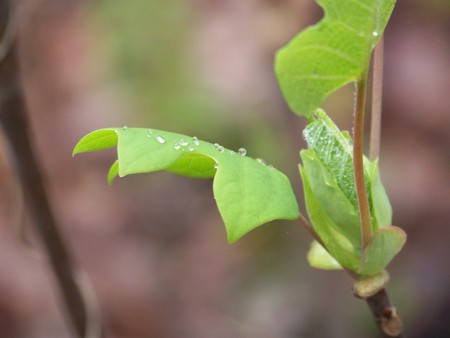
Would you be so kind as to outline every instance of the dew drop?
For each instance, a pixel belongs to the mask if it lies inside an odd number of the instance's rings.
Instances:
[[[223,153],[225,149],[224,148],[224,147],[219,145],[217,148],[217,150],[221,153]]]
[[[379,33],[376,31],[375,31],[371,34],[375,37],[379,36]]]
[[[182,146],[185,147],[189,145],[189,142],[187,140],[181,139],[177,142]]]
[[[214,146],[217,150],[220,146],[220,144],[216,143],[214,143]]]
[[[264,159],[258,158],[257,157],[256,161],[261,164],[266,165],[266,163]]]
[[[150,128],[147,133],[147,137],[151,138],[152,136],[152,131]]]
[[[163,144],[166,142],[165,138],[160,135],[157,135],[156,138],[155,138],[158,143]]]
[[[176,150],[180,150],[181,148],[181,146],[177,143],[176,143],[173,148]]]
[[[187,148],[189,152],[190,150],[190,152],[194,151],[194,148],[192,146],[188,146]]]
[[[247,152],[248,151],[244,148],[239,148],[238,153],[242,156],[246,156]]]
[[[199,140],[195,135],[192,139],[192,141],[195,146],[199,146],[200,145],[200,141]]]
[[[127,126],[123,126],[123,128],[121,128],[125,131],[129,129],[128,128]]]
[[[219,165],[217,162],[214,164],[214,168],[217,169],[218,169]]]

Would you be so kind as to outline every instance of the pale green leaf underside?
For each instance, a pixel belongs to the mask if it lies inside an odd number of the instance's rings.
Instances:
[[[307,256],[309,264],[313,267],[318,269],[329,270],[338,270],[342,269],[342,266],[327,252],[325,248],[316,241],[313,241]]]
[[[275,219],[296,219],[299,215],[298,206],[288,178],[279,171],[247,156],[242,156],[238,153],[213,144],[183,135],[154,129],[150,130],[138,128],[119,128],[117,129],[104,129],[92,132],[79,141],[74,150],[74,154],[82,152],[99,150],[117,145],[118,149],[118,161],[113,164],[108,175],[108,179],[111,183],[115,176],[123,176],[131,174],[165,170],[190,177],[205,178],[214,178],[213,189],[218,208],[226,227],[229,242],[234,242],[247,233],[258,226]],[[97,137],[108,141],[94,141]],[[111,141],[115,138],[115,143]]]
[[[299,34],[284,47],[279,50],[276,57],[275,68],[280,87],[291,109],[297,114],[308,116],[321,105],[328,95],[349,82],[357,80],[366,70],[369,64],[371,51],[382,34],[395,4],[395,0],[317,0],[318,4],[325,10],[325,16],[319,23],[306,29]]]

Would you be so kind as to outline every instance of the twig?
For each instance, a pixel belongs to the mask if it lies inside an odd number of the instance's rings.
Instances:
[[[380,151],[381,130],[382,108],[382,99],[383,77],[383,65],[384,43],[384,38],[381,37],[374,51],[373,72],[372,89],[371,112],[371,121],[369,157],[372,161],[379,157]]]
[[[357,89],[355,107],[354,136],[353,157],[354,162],[355,184],[357,195],[360,214],[361,231],[362,239],[362,251],[366,248],[371,239],[372,233],[370,210],[365,185],[363,165],[363,145],[364,117],[367,81],[367,70],[362,75],[357,84]],[[383,288],[374,295],[365,299],[371,310],[377,324],[384,337],[392,337],[401,338],[403,330],[403,323],[401,318],[396,311],[395,307],[392,303],[385,288]],[[373,86],[371,128],[370,147],[370,158],[374,159],[379,156],[381,123],[382,83],[383,59],[383,40],[380,40],[375,52]]]
[[[85,338],[86,331],[87,315],[81,292],[73,275],[73,263],[54,219],[44,186],[40,167],[33,151],[31,135],[29,134],[25,109],[25,102],[20,78],[18,57],[16,41],[12,41],[0,64],[0,123],[10,147],[10,156],[13,162],[22,189],[24,193],[25,200],[38,232],[41,237],[53,270],[59,285],[66,309],[78,337]],[[5,27],[10,27],[10,20],[16,19],[11,16],[12,2],[4,0],[0,2],[0,27],[5,35]]]
[[[403,337],[403,323],[401,318],[396,311],[395,307],[392,303],[387,293],[386,289],[382,289],[377,293],[373,296],[366,299],[366,301],[369,306],[377,324],[380,330],[384,335],[386,337],[392,337],[399,338]]]

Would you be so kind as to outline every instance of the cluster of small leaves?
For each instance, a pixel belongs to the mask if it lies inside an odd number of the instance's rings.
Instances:
[[[307,126],[304,131],[304,136],[308,144],[308,149],[300,152],[303,164],[300,169],[304,186],[306,206],[314,229],[331,255],[327,255],[317,244],[313,244],[308,257],[311,264],[318,268],[329,269],[340,268],[339,265],[363,275],[375,274],[383,270],[391,260],[400,250],[407,238],[400,228],[391,226],[392,210],[385,190],[380,180],[377,161],[371,162],[365,158],[364,164],[366,188],[373,217],[372,226],[375,233],[373,240],[367,249],[362,253],[358,205],[355,198],[356,192],[353,182],[352,159],[352,147],[351,140],[348,134],[340,131],[324,112],[319,110],[316,115],[316,119]],[[374,254],[380,251],[384,254]]]

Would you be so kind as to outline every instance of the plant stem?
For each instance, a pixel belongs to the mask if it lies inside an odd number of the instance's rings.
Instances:
[[[302,214],[300,214],[299,219],[300,222],[312,236],[319,244],[327,250],[327,248],[310,223]]]
[[[363,153],[364,119],[367,82],[367,71],[365,71],[357,82],[354,120],[353,145],[353,161],[355,185],[359,209],[362,244],[362,251],[367,247],[370,242],[372,235],[372,231],[370,209],[367,195],[364,175],[363,158]]]
[[[379,157],[380,151],[381,129],[382,105],[383,68],[384,40],[382,36],[375,48],[374,55],[372,85],[371,120],[369,156],[372,161]],[[403,337],[403,322],[384,287],[374,295],[365,299],[371,311],[380,330],[384,337],[392,337],[399,338]],[[362,83],[358,83],[357,99],[355,117],[355,146],[356,144],[356,115],[360,109],[364,115],[365,97],[365,85],[367,75],[364,75]],[[363,249],[368,243],[363,239],[371,236],[371,226],[368,230],[363,222],[360,199],[358,194],[358,202],[360,207],[363,244]],[[370,211],[368,208],[368,215],[363,216],[367,223],[367,218],[370,226]],[[363,128],[364,117],[358,117],[363,121],[357,121],[360,123],[359,128]],[[354,164],[358,158],[354,147]],[[359,130],[361,133],[360,147],[362,152],[362,130]],[[367,195],[362,202],[368,206]],[[356,183],[356,164],[355,165],[355,182],[358,192],[358,186]],[[363,88],[364,93],[359,92],[360,84]]]
[[[372,161],[379,157],[380,151],[381,129],[382,107],[382,98],[383,76],[383,65],[384,43],[383,37],[382,36],[374,50],[372,93],[371,122],[370,141],[369,156]]]
[[[385,337],[392,337],[401,338],[403,330],[403,323],[401,318],[396,311],[395,307],[392,303],[387,293],[386,289],[382,289],[377,293],[373,296],[366,299],[366,301],[369,306],[377,324],[380,330]]]
[[[44,185],[40,167],[32,147],[33,142],[29,132],[25,106],[26,106],[19,71],[19,63],[16,42],[12,41],[0,63],[0,123],[4,134],[10,146],[10,155],[28,207],[38,232],[43,242],[52,268],[57,280],[67,312],[78,337],[82,338],[86,335],[87,313],[82,294],[74,276],[73,263],[65,243],[59,231],[48,200]],[[16,18],[11,17],[11,10],[12,3],[8,1],[0,1],[0,31],[5,35],[5,27]]]

